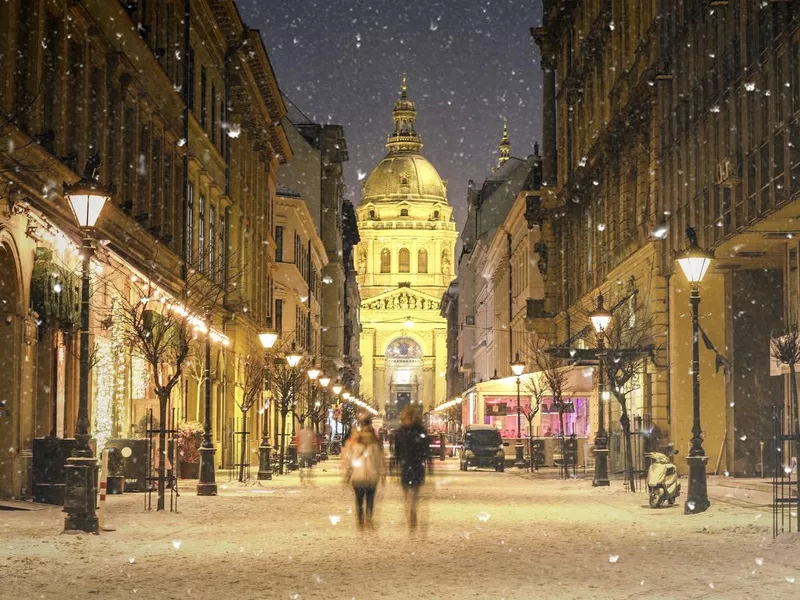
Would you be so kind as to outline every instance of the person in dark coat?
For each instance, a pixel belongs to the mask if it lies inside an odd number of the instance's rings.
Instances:
[[[417,524],[417,508],[420,489],[425,479],[425,468],[429,453],[429,441],[419,413],[412,406],[408,405],[404,409],[401,416],[401,427],[395,432],[394,441],[396,460],[404,493],[406,515],[410,529],[414,529]]]

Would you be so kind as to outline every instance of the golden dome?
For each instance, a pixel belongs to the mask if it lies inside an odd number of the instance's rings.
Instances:
[[[388,137],[386,146],[389,153],[376,167],[362,185],[362,198],[364,202],[397,201],[403,199],[421,200],[442,203],[447,203],[446,185],[434,167],[421,155],[422,141],[416,131],[416,110],[415,103],[407,97],[406,73],[402,74],[401,98],[395,102],[393,113],[393,131]]]
[[[404,152],[389,154],[379,163],[366,180],[362,189],[363,202],[396,201],[405,198],[443,203],[447,203],[446,185],[436,170],[421,154]]]

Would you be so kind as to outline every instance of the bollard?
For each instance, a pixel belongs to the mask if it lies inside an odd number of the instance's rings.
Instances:
[[[104,448],[101,455],[101,472],[99,484],[99,499],[98,522],[99,528],[102,532],[105,526],[105,512],[106,496],[108,467],[108,460],[109,450]]]
[[[440,460],[445,462],[446,456],[446,439],[444,433],[440,432],[439,436],[440,450]]]

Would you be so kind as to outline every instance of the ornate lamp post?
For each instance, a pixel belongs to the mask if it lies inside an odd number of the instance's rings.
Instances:
[[[323,396],[323,406],[327,406],[326,400],[327,388],[330,383],[330,378],[324,375],[319,377],[318,381],[321,388],[321,392]],[[320,443],[320,460],[327,460],[328,456],[327,451],[328,449],[326,445]],[[324,422],[322,426],[322,436],[324,441],[325,432],[328,424],[329,416],[327,408],[324,415]]]
[[[511,365],[512,372],[516,377],[517,400],[516,404],[517,410],[517,441],[515,445],[516,457],[514,466],[520,468],[525,468],[524,453],[524,447],[522,442],[520,393],[521,377],[525,369],[525,363],[520,360],[519,354],[517,351],[515,360]]]
[[[265,362],[266,366],[265,379],[265,393],[267,396],[263,409],[262,432],[262,438],[259,448],[259,461],[258,480],[272,480],[271,457],[271,448],[269,436],[269,416],[271,408],[271,403],[268,396],[271,392],[270,371],[271,350],[276,342],[278,337],[277,333],[273,331],[267,331],[259,335],[259,340],[265,352]]]
[[[606,393],[604,389],[604,335],[612,319],[612,313],[604,308],[602,293],[597,298],[597,306],[594,312],[589,316],[595,330],[597,338],[599,365],[598,398],[598,428],[595,439],[595,469],[593,481],[593,486],[609,486],[608,467],[608,440],[604,422],[605,408],[604,402]]]
[[[67,514],[64,526],[65,532],[74,530],[96,533],[100,529],[95,511],[97,488],[96,472],[97,462],[89,445],[90,435],[89,430],[90,426],[88,404],[90,363],[89,350],[89,326],[90,264],[94,251],[90,234],[110,194],[94,179],[84,178],[66,190],[66,195],[82,233],[82,279],[80,325],[79,404],[75,432],[76,443],[65,466],[66,482],[64,501],[64,510]]]
[[[312,412],[312,408],[311,404],[312,400],[315,396],[314,391],[314,385],[320,375],[321,371],[317,366],[312,366],[305,371],[309,379],[308,384],[308,411],[309,419]],[[313,412],[316,414],[321,403],[317,400],[314,405]],[[313,462],[315,465],[319,459],[318,455],[315,451]],[[315,435],[315,448],[316,450],[316,432]]]
[[[200,471],[197,489],[197,496],[217,496],[217,485],[215,479],[215,468],[214,463],[216,451],[213,444],[212,432],[211,399],[212,388],[211,379],[211,311],[206,312],[206,321],[208,329],[205,344],[205,409],[203,442],[200,449]]]
[[[692,309],[692,333],[693,337],[692,356],[692,370],[693,421],[691,445],[687,461],[689,465],[689,488],[684,509],[685,514],[703,513],[710,505],[707,493],[706,466],[708,459],[702,446],[702,430],[700,422],[699,345],[699,310],[700,298],[699,287],[714,258],[714,254],[699,247],[694,227],[687,227],[686,233],[689,244],[685,252],[677,258],[677,262],[691,286],[690,301]]]

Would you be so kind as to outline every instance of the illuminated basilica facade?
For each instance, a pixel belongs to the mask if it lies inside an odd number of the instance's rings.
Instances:
[[[416,106],[408,97],[404,74],[401,97],[395,103],[393,113],[393,130],[386,143],[388,153],[362,184],[362,201],[357,211],[360,241],[354,253],[361,298],[361,330],[360,346],[362,361],[360,394],[375,400],[383,413],[386,408],[389,415],[410,402],[427,410],[446,400],[446,345],[447,323],[440,313],[440,301],[453,278],[454,249],[458,234],[447,199],[447,186],[435,169],[421,154],[422,142],[416,131]]]

